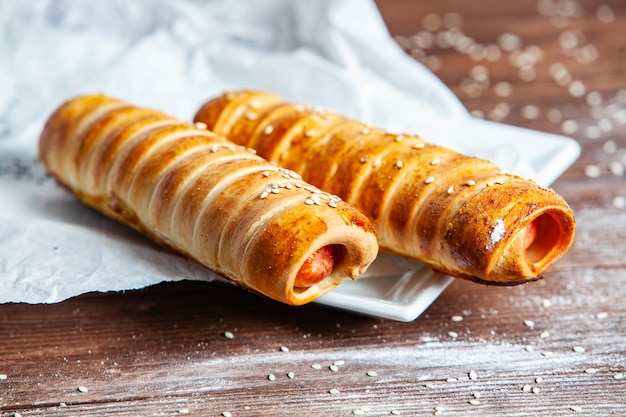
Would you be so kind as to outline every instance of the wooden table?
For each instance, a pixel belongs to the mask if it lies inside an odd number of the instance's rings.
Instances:
[[[408,415],[485,416],[626,416],[626,183],[623,172],[626,161],[626,4],[621,0],[548,0],[508,2],[498,0],[421,2],[406,0],[386,0],[379,3],[382,15],[399,44],[443,79],[476,116],[572,137],[580,142],[584,155],[552,186],[568,200],[577,215],[578,233],[571,251],[540,281],[517,287],[489,287],[458,280],[419,318],[410,324],[369,318],[314,305],[296,308],[285,306],[226,285],[194,282],[172,283],[119,294],[90,294],[53,305],[0,305],[0,415],[86,416],[99,415],[290,416]]]

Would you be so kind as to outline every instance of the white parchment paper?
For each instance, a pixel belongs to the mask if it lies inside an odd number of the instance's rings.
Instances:
[[[188,121],[203,102],[227,89],[249,88],[273,91],[292,101],[335,109],[343,114],[392,130],[417,132],[430,140],[483,157],[502,156],[508,169],[533,176],[522,152],[509,145],[504,149],[494,145],[498,139],[482,132],[477,138],[465,127],[472,122],[462,105],[434,75],[403,53],[390,36],[373,2],[361,0],[327,0],[317,1],[275,0],[153,1],[99,0],[82,1],[59,0],[55,1],[0,1],[0,302],[54,303],[85,292],[134,289],[169,280],[216,278],[210,271],[162,250],[133,231],[86,208],[47,176],[37,159],[37,138],[47,117],[62,102],[77,94],[103,92],[139,105],[160,109]]]

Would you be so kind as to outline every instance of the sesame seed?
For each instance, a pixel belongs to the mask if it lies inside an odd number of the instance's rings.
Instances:
[[[575,346],[571,349],[575,352],[580,353],[585,352],[585,348],[581,346]]]
[[[624,378],[624,374],[622,373],[617,373],[613,375],[613,378],[617,380],[625,379]]]
[[[597,139],[601,137],[602,136],[602,132],[599,127],[591,125],[586,128],[585,129],[585,136],[590,139]]]
[[[189,414],[189,409],[187,408],[181,408],[183,409],[179,409],[178,412],[180,414]]]
[[[575,412],[582,412],[582,408],[579,406],[571,406],[570,409]]]
[[[395,415],[401,415],[401,412],[398,410],[392,410],[391,409],[390,414]]]
[[[586,88],[583,82],[579,80],[576,80],[569,84],[568,89],[569,93],[573,96],[576,97],[580,97],[584,96],[586,92]]]
[[[264,134],[269,135],[274,132],[274,127],[272,125],[268,125],[264,130]]]
[[[288,371],[287,376],[290,379],[294,379],[295,377],[295,376],[294,372],[289,372]]]
[[[588,93],[586,97],[586,101],[588,105],[593,107],[597,107],[601,105],[603,100],[602,97],[601,93],[597,91],[592,91]]]
[[[605,4],[601,4],[596,10],[596,18],[601,22],[606,24],[609,23],[613,22],[615,19],[615,14],[613,10],[609,5]]]
[[[548,120],[553,123],[559,123],[561,122],[563,117],[562,112],[558,109],[552,109],[548,111],[547,116]]]
[[[234,334],[232,332],[228,331],[224,332],[224,337],[228,339],[234,339]]]
[[[361,409],[356,409],[354,410],[353,411],[353,415],[364,415],[365,413],[365,411]]]
[[[449,337],[454,338],[458,338],[459,334],[458,333],[453,331],[449,331],[448,334]]]
[[[273,194],[278,194],[280,191],[280,189],[276,188],[272,188],[270,192]]]
[[[450,186],[447,190],[447,194],[452,194],[454,191],[454,186]]]
[[[403,166],[403,162],[399,160],[394,164],[394,168],[397,169],[401,169]]]
[[[328,204],[328,206],[332,208],[336,208],[338,207],[336,203],[332,201],[329,201]]]
[[[81,386],[77,387],[77,390],[82,393],[86,393],[88,392],[88,388],[84,386]]]
[[[524,349],[528,352],[532,352],[534,351],[534,347],[529,345],[527,346],[525,346]]]
[[[608,313],[606,312],[600,312],[596,314],[596,318],[601,320],[606,318],[608,317]]]
[[[249,103],[250,107],[254,109],[257,109],[261,107],[261,102],[259,100],[253,99],[254,100],[250,100]]]
[[[539,109],[537,106],[533,105],[527,105],[523,107],[521,112],[523,117],[527,119],[532,120],[538,118],[539,114]]]
[[[329,390],[329,393],[335,395],[340,393],[339,389],[333,388]]]
[[[382,160],[380,158],[376,158],[372,163],[372,167],[378,167],[382,164]]]
[[[523,386],[522,389],[523,392],[531,392],[532,388],[531,385],[527,384]]]
[[[368,156],[364,156],[360,158],[359,161],[361,163],[366,163],[369,159],[369,157]]]
[[[256,113],[252,112],[248,112],[245,117],[249,120],[252,121],[257,119],[258,117],[258,115]]]
[[[213,153],[217,152],[219,149],[219,145],[215,144],[212,144],[209,149],[210,152]]]
[[[439,158],[435,158],[429,162],[431,163],[429,164],[433,165],[437,165],[441,163],[441,159]]]
[[[275,376],[274,374],[269,374],[267,378],[269,379],[267,380],[274,381],[276,377]]]
[[[472,186],[476,184],[476,181],[472,180],[468,180],[465,184],[467,186]]]
[[[337,365],[333,364],[332,363],[329,367],[330,370],[334,372],[336,372],[340,369],[339,368]]]
[[[404,140],[404,136],[402,135],[397,135],[395,139],[396,142],[400,142]]]
[[[502,49],[509,52],[518,49],[521,45],[521,40],[519,36],[511,33],[504,33],[498,37],[498,43]]]
[[[584,171],[586,176],[590,178],[597,178],[601,176],[601,171],[600,167],[596,165],[590,164],[585,167]]]
[[[550,307],[552,304],[552,303],[549,299],[546,299],[542,300],[542,306],[546,308]]]
[[[322,368],[323,367],[319,364],[313,364],[310,366],[314,369],[318,370]]]
[[[8,377],[6,374],[0,374],[0,380],[6,380]]]
[[[309,138],[314,136],[318,133],[314,130],[308,130],[306,131],[305,131],[304,135]]]
[[[470,399],[468,402],[469,404],[474,405],[479,405],[482,403],[479,400],[474,398],[475,399]]]
[[[475,392],[471,395],[473,395],[473,397],[477,399],[481,398],[481,393],[479,392]]]
[[[449,378],[448,379],[447,377],[446,382],[457,382],[458,380],[457,378],[451,377]]]
[[[470,380],[476,380],[478,377],[476,372],[472,370],[471,370],[468,375]]]
[[[427,184],[433,183],[435,180],[436,179],[432,176],[431,176],[427,178],[424,182]]]
[[[367,376],[374,377],[378,376],[378,374],[374,371],[367,371],[366,374]]]
[[[537,382],[538,384],[543,382],[543,378],[541,377],[536,377],[535,380],[536,384]]]
[[[195,127],[199,129],[206,130],[208,127],[206,123],[198,121],[199,122],[195,122]]]
[[[622,196],[617,196],[613,198],[612,203],[613,207],[620,209],[626,207],[626,197]]]
[[[625,170],[624,166],[621,162],[617,161],[614,161],[609,165],[609,169],[614,176],[623,176],[625,172]]]
[[[416,143],[412,145],[412,148],[415,149],[423,149],[425,146],[426,145],[422,142],[418,143]]]
[[[534,328],[535,324],[532,320],[524,320],[523,324],[528,327]]]
[[[502,81],[495,84],[494,89],[495,94],[501,97],[507,97],[511,95],[513,91],[513,88],[510,82]]]
[[[308,198],[303,202],[307,205],[314,205],[315,203],[314,199]]]
[[[547,330],[542,332],[541,332],[539,336],[541,338],[547,338],[551,335],[550,334]]]
[[[267,191],[263,191],[260,196],[259,198],[262,199],[264,199],[268,197],[269,196],[269,192]]]
[[[588,368],[583,371],[587,374],[595,374],[597,373],[597,369],[593,368]]]
[[[454,315],[450,317],[450,320],[454,322],[459,322],[463,321],[463,316],[458,315]]]
[[[222,413],[222,416],[225,417],[232,417],[232,414],[230,412],[226,411]]]
[[[366,127],[366,128],[361,129],[360,133],[364,135],[368,134],[370,133],[370,129]]]
[[[536,387],[533,387],[531,391],[534,394],[538,394],[540,392],[540,388]]]
[[[281,346],[280,349],[283,352],[289,352],[289,348],[285,346]]]

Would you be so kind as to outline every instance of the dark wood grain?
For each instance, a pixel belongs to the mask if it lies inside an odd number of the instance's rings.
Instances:
[[[193,282],[169,283],[126,293],[88,294],[54,305],[0,305],[0,375],[0,414],[30,416],[181,415],[218,416],[228,411],[233,416],[337,416],[362,415],[453,416],[626,416],[626,210],[621,203],[626,195],[626,182],[620,169],[626,162],[626,4],[622,0],[510,2],[495,0],[422,2],[406,0],[379,1],[380,10],[398,44],[430,66],[474,114],[511,124],[575,137],[584,149],[581,158],[552,186],[566,198],[576,213],[579,230],[572,250],[540,281],[517,287],[488,287],[456,280],[422,316],[410,324],[364,317],[315,305],[287,307],[224,284]],[[451,47],[414,48],[411,38],[424,29],[423,18],[430,14],[458,13],[462,23],[456,29],[482,45],[496,45],[503,32],[518,35],[523,47],[535,45],[544,53],[534,65],[536,78],[524,81],[505,50],[497,60],[478,60]],[[598,58],[584,63],[565,52],[559,40],[567,30],[582,37],[577,47],[593,44]],[[577,98],[549,74],[553,63],[564,64],[573,79],[583,82],[587,93]],[[463,86],[478,64],[489,70],[489,84],[476,91]],[[608,5],[616,17],[605,23],[595,15],[601,5]],[[509,82],[513,94],[502,97],[495,86],[499,82]],[[538,10],[539,4],[561,5],[552,16]],[[529,119],[527,106],[536,106],[537,116]],[[578,129],[568,129],[567,120],[575,121]]]

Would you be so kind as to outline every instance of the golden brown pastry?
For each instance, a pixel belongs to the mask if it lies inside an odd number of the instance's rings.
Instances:
[[[341,200],[306,183],[295,173],[268,162],[249,149],[233,144],[222,137],[152,110],[139,108],[102,95],[76,97],[61,105],[47,121],[40,138],[40,158],[50,173],[81,200],[103,213],[133,227],[162,245],[193,259],[244,287],[283,302],[296,305],[311,301],[335,287],[346,278],[356,279],[375,258],[378,248],[373,227],[363,215]]]
[[[531,181],[503,172],[491,162],[463,155],[427,142],[415,135],[392,133],[344,118],[334,113],[285,102],[281,97],[265,92],[242,91],[226,93],[206,103],[197,113],[194,120],[206,124],[209,130],[225,136],[237,144],[256,149],[260,155],[302,175],[305,180],[330,193],[338,195],[368,216],[376,228],[381,249],[424,263],[434,269],[454,276],[492,284],[519,284],[537,278],[566,252],[573,240],[575,225],[573,213],[563,199],[552,190],[541,187]]]

